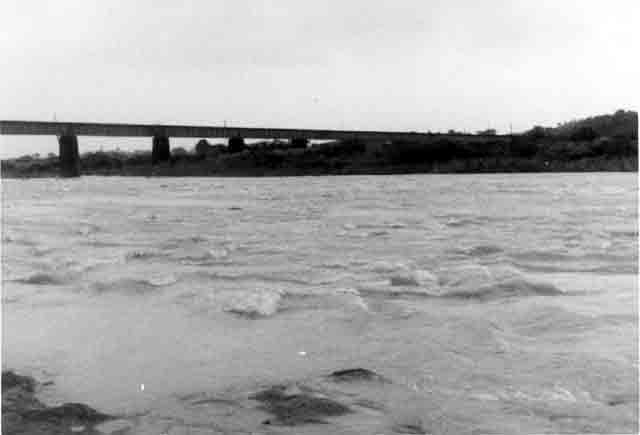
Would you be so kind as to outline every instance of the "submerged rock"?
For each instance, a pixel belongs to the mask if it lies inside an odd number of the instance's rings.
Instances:
[[[103,414],[88,406],[80,403],[66,403],[62,405],[53,407],[47,407],[42,409],[28,410],[22,413],[22,417],[34,421],[47,421],[59,423],[64,422],[78,424],[94,424],[103,422],[113,417]]]
[[[62,405],[51,407],[47,407],[35,397],[35,381],[32,377],[18,375],[11,371],[4,371],[2,375],[2,434],[67,434],[75,428],[82,428],[81,431],[108,420],[114,417],[101,413],[86,405],[78,403],[66,403]]]
[[[27,376],[22,376],[17,374],[12,371],[6,371],[2,373],[2,386],[3,392],[10,388],[19,387],[27,392],[33,392],[35,387],[35,381],[31,378]]]
[[[275,424],[292,426],[311,423],[327,423],[322,419],[325,417],[340,416],[352,412],[350,408],[336,401],[304,392],[293,394],[288,394],[285,386],[274,386],[250,396],[250,399],[258,401],[262,403],[262,408],[268,412],[274,415],[275,419],[264,420],[263,424]]]

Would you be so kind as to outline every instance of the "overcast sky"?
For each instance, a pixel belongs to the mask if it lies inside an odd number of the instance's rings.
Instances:
[[[454,129],[472,131],[491,127],[503,132],[524,130],[535,124],[552,125],[569,119],[633,108],[632,95],[638,97],[640,1],[542,0],[429,1],[327,0],[219,1],[107,0],[2,0],[0,7],[0,51],[3,59],[0,86],[0,119],[52,120],[77,121],[200,124],[281,127],[435,131]],[[2,138],[2,156],[58,150],[55,138]]]

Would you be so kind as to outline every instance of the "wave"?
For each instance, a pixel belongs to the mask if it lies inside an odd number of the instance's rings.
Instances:
[[[373,272],[380,273],[384,273],[399,272],[397,273],[409,272],[412,266],[410,263],[396,262],[380,261],[368,265],[368,269]]]
[[[478,245],[465,249],[460,249],[453,251],[466,256],[475,257],[481,257],[493,255],[503,252],[503,249],[495,245]]]
[[[174,248],[178,248],[187,244],[195,244],[206,243],[210,240],[205,236],[197,234],[196,235],[185,237],[172,238],[167,241],[163,244],[163,248],[173,249]]]
[[[397,273],[390,277],[390,286],[409,286],[432,287],[438,286],[438,278],[427,270],[414,270],[412,271],[406,271]]]
[[[112,281],[94,282],[91,284],[91,288],[98,293],[114,293],[139,294],[154,292],[158,290],[159,288],[171,285],[177,282],[177,278],[171,274],[166,276],[160,276],[146,279],[126,278],[117,279]]]
[[[402,229],[407,227],[407,224],[400,222],[391,222],[389,223],[385,223],[385,226],[389,228],[396,229]]]
[[[315,292],[311,291],[296,293],[287,292],[283,295],[283,299],[280,302],[280,311],[311,310],[353,309],[361,311],[369,311],[369,307],[357,290],[352,288],[337,288],[330,292],[325,289],[321,289]]]
[[[436,216],[437,218],[445,220],[444,225],[454,228],[460,227],[464,227],[477,225],[481,226],[486,224],[491,221],[491,218],[487,216],[480,216],[461,214],[449,214],[445,215]]]
[[[253,292],[240,292],[225,302],[223,310],[244,317],[252,319],[270,317],[278,313],[302,310],[325,310],[350,308],[365,311],[369,310],[367,305],[357,290],[344,289],[328,294],[292,293],[276,290]]]
[[[278,310],[284,293],[282,291],[273,290],[269,291],[249,292],[241,292],[235,295],[225,304],[224,311],[236,314],[244,317],[253,318],[268,317],[274,315]]]
[[[627,231],[623,230],[612,230],[608,232],[611,237],[617,238],[628,239],[628,238],[633,239],[637,239],[639,234],[637,230],[631,230]]]
[[[347,267],[344,262],[330,261],[326,262],[325,262],[319,267],[326,269],[347,269]]]
[[[494,280],[488,266],[473,264],[467,264],[469,265],[464,265],[440,269],[437,273],[439,285],[451,288],[463,288],[483,285],[492,283]]]
[[[21,297],[17,296],[3,296],[1,299],[1,303],[4,304],[11,304],[20,302],[22,299]]]
[[[167,254],[159,250],[151,249],[138,249],[130,251],[125,254],[125,259],[130,261],[133,260],[146,260],[148,259],[167,256]]]
[[[78,244],[91,247],[102,248],[119,247],[124,245],[127,243],[122,243],[115,241],[104,240],[90,239],[84,239],[78,242]]]
[[[553,295],[560,295],[565,293],[552,284],[544,282],[537,282],[522,278],[523,279],[513,279],[473,288],[469,288],[460,290],[456,289],[452,289],[441,294],[441,297],[457,298],[472,299],[470,298],[482,299],[508,297],[542,295],[548,296]]]
[[[208,265],[223,261],[228,257],[229,251],[225,248],[215,248],[210,249],[197,246],[191,246],[187,247],[178,247],[162,249],[153,248],[145,249],[139,249],[133,250],[125,254],[125,261],[143,261],[161,258],[169,258],[173,260],[178,261],[184,264],[201,265]]]
[[[84,265],[80,265],[77,269],[82,272],[94,270],[99,268],[103,266],[109,266],[121,263],[121,259],[117,257],[113,258],[92,258],[88,259]]]
[[[509,297],[543,295],[547,296],[565,294],[562,290],[549,283],[531,279],[523,274],[517,269],[508,265],[493,265],[489,266],[474,264],[465,265],[439,269],[435,272],[417,269],[412,270],[404,269],[398,270],[391,275],[386,283],[376,283],[358,287],[362,293],[368,295],[407,296],[415,296],[462,299],[476,299],[480,300]]]
[[[33,240],[22,237],[18,237],[9,235],[4,235],[2,238],[2,242],[3,244],[7,243],[11,243],[26,246],[36,246],[37,242]]]
[[[38,285],[61,285],[65,284],[67,280],[63,277],[52,273],[44,272],[38,272],[30,275],[24,278],[16,279],[12,281],[25,284]]]
[[[375,237],[386,236],[390,234],[387,230],[375,230],[377,231],[372,231],[368,233],[367,234],[368,237]]]
[[[152,277],[147,279],[146,281],[153,286],[158,287],[162,287],[172,285],[178,282],[178,278],[172,274],[165,275],[161,275]]]
[[[522,296],[545,295],[559,295],[565,293],[552,284],[529,278],[516,268],[502,264],[486,266],[473,264],[447,269],[438,273],[439,281],[442,287],[439,296],[451,298],[468,298],[483,299]]]
[[[527,271],[541,273],[590,273],[606,275],[631,274],[638,274],[638,265],[630,263],[626,264],[613,264],[600,266],[590,265],[552,265],[516,263],[517,266],[522,269]]]
[[[199,248],[182,248],[175,250],[170,254],[171,258],[179,261],[185,264],[204,265],[210,264],[226,260],[229,254],[228,250],[225,248],[210,249],[198,247]]]
[[[202,280],[214,280],[235,282],[250,281],[256,281],[266,283],[292,284],[302,286],[307,286],[313,284],[312,282],[288,276],[282,276],[282,274],[270,274],[250,272],[233,274],[231,273],[224,273],[200,271],[185,274],[187,275]]]
[[[349,288],[340,288],[330,291],[323,287],[290,291],[267,285],[244,289],[227,290],[203,289],[193,289],[178,296],[179,301],[199,311],[206,312],[225,312],[249,319],[257,319],[271,317],[279,313],[309,310],[348,310],[368,311],[368,307],[357,290]]]

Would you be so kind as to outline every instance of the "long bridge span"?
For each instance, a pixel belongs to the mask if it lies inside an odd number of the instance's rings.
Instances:
[[[173,125],[111,123],[46,122],[38,121],[0,120],[0,135],[46,135],[57,136],[59,145],[59,153],[61,176],[79,176],[79,159],[78,136],[129,137],[152,137],[152,163],[169,160],[170,156],[169,138],[228,138],[230,144],[239,142],[243,144],[245,139],[282,139],[302,141],[315,140],[361,140],[367,142],[406,141],[425,141],[436,136],[450,136],[430,133],[385,131],[339,130],[309,129],[267,128]],[[478,135],[464,135],[477,138]]]

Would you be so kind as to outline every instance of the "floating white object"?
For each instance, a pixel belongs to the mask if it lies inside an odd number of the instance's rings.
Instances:
[[[300,351],[299,350],[298,355],[302,356],[306,356],[307,353],[304,351]]]
[[[140,391],[144,391],[145,388],[144,384],[140,384]]]

